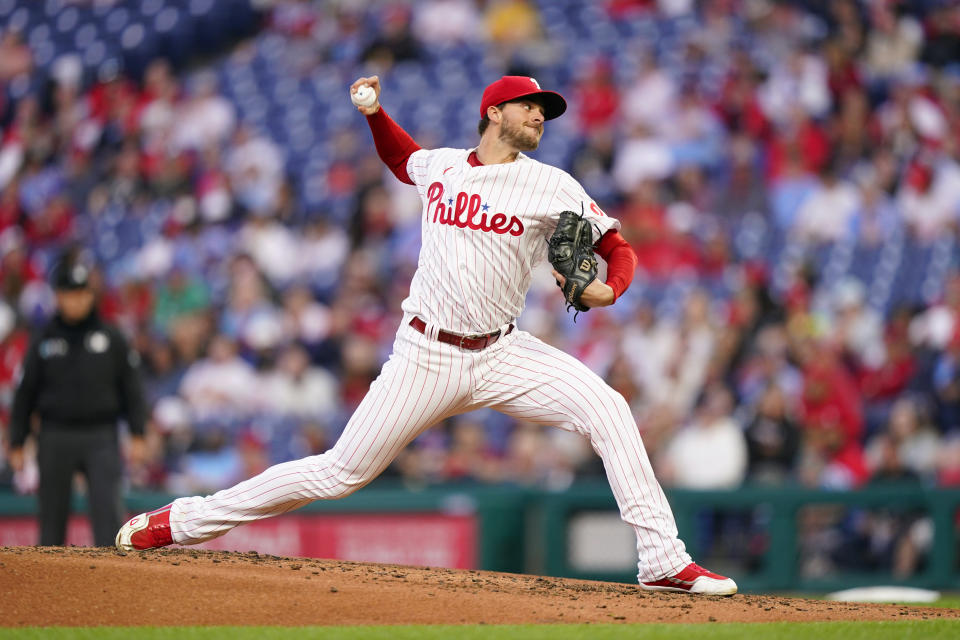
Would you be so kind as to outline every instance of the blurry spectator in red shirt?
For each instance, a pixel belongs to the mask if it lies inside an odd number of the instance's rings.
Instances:
[[[126,309],[117,292],[109,284],[102,269],[99,265],[95,265],[90,272],[90,287],[93,291],[96,298],[96,307],[97,311],[103,319],[115,324],[119,324]],[[134,325],[127,324],[123,329],[133,329]]]
[[[25,227],[28,242],[33,246],[39,246],[55,244],[59,245],[71,239],[73,228],[75,212],[68,198],[64,195],[57,195],[49,200],[41,210],[28,218]]]
[[[906,390],[917,369],[916,359],[911,349],[908,337],[904,331],[899,331],[889,328],[885,333],[885,358],[878,364],[864,367],[859,373],[859,382],[864,398],[867,402],[888,401],[896,398]]]
[[[774,129],[774,134],[767,148],[767,175],[769,180],[775,180],[784,174],[788,156],[793,155],[799,161],[801,169],[812,174],[818,174],[828,161],[830,156],[830,142],[825,132],[807,113],[795,105],[790,111],[790,116],[785,124]]]
[[[657,8],[657,0],[605,0],[606,10],[612,19],[628,19],[638,15],[642,15],[655,12]]]
[[[858,89],[862,87],[862,82],[859,71],[851,57],[851,53],[840,39],[831,39],[824,45],[823,52],[828,70],[828,84],[834,107],[838,106],[842,96],[851,89]]]
[[[0,233],[12,227],[21,225],[23,216],[19,201],[18,182],[12,182],[0,192]]]
[[[138,127],[137,91],[131,82],[112,69],[107,69],[100,75],[100,81],[90,90],[89,97],[91,115],[99,124],[101,131],[101,140],[103,145],[110,149],[118,148],[129,136],[135,135]]]
[[[580,135],[589,135],[598,130],[612,127],[619,110],[620,93],[614,82],[612,63],[607,58],[597,58],[584,64],[572,92],[572,103],[576,105]]]
[[[652,180],[645,180],[630,194],[630,198],[618,215],[623,224],[623,235],[636,251],[639,259],[639,267],[646,271],[651,277],[660,278],[674,274],[676,270],[684,267],[695,270],[699,267],[699,253],[695,243],[688,234],[694,222],[687,213],[691,207],[673,209],[672,216],[661,200],[660,184]]]
[[[722,88],[715,109],[720,116],[728,131],[745,134],[756,140],[765,140],[771,134],[771,124],[760,104],[757,95],[759,72],[748,54],[742,50],[734,52],[730,70]]]
[[[808,451],[815,457],[815,464],[821,466],[816,478],[820,484],[836,488],[859,487],[868,477],[859,439],[863,428],[863,418],[859,391],[853,378],[842,366],[833,347],[821,340],[808,339],[798,351],[803,368],[804,388],[801,400],[801,422]]]

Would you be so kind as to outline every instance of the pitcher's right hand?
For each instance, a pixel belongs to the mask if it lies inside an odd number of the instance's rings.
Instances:
[[[368,85],[374,90],[378,100],[371,106],[367,107],[357,105],[357,110],[366,116],[375,114],[380,108],[379,98],[381,91],[379,76],[375,75],[374,76],[358,78],[350,87],[350,93],[354,94],[359,86],[364,85]]]

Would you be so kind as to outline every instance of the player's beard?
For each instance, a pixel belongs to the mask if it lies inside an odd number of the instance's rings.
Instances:
[[[505,119],[501,126],[499,140],[520,151],[532,151],[538,149],[540,136],[532,129],[521,124],[515,124]]]

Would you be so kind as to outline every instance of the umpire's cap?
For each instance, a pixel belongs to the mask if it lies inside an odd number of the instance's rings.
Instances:
[[[65,257],[58,262],[51,274],[51,286],[57,290],[76,290],[85,289],[90,286],[90,267],[82,261],[69,257]]]
[[[567,107],[566,102],[562,96],[555,92],[542,90],[534,78],[525,76],[505,76],[487,86],[482,96],[480,113],[482,117],[486,115],[488,107],[526,97],[537,96],[543,103],[545,121],[558,117],[564,113]]]

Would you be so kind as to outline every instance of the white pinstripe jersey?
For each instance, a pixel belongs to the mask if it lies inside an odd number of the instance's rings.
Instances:
[[[606,215],[567,172],[519,154],[515,162],[472,167],[467,160],[472,150],[442,148],[415,151],[408,160],[407,172],[423,200],[421,246],[417,269],[402,309],[444,329],[461,334],[486,333],[514,321],[522,311],[534,267],[547,257],[547,240],[556,227],[559,215],[563,210],[584,211],[593,228],[595,242],[607,230],[621,228],[618,221]]]

